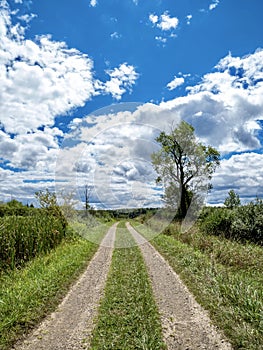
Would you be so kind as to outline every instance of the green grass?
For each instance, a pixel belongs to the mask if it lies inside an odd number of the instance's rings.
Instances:
[[[0,350],[9,349],[13,343],[30,330],[35,325],[41,321],[45,315],[53,311],[67,291],[69,287],[84,269],[96,251],[99,246],[85,239],[75,236],[75,237],[64,241],[47,255],[43,255],[36,258],[27,263],[23,269],[17,270],[10,270],[0,276]],[[101,239],[106,232],[106,228],[104,231],[94,233]]]
[[[151,350],[166,349],[162,339],[161,325],[158,312],[153,298],[151,286],[141,253],[129,232],[121,225],[116,234],[116,247],[127,247],[125,248],[115,248],[113,255],[112,262],[105,290],[105,295],[101,303],[99,310],[98,322],[94,330],[91,347],[92,350],[101,350],[105,349],[120,350],[140,349]]]
[[[263,305],[262,248],[250,244],[244,245],[221,238],[203,235],[196,231],[191,233],[179,234],[174,237],[161,234],[151,242],[157,249],[169,262],[195,296],[197,300],[204,308],[208,310],[214,323],[223,330],[235,349],[258,350],[263,348]],[[136,226],[137,230],[147,237],[152,235],[151,230],[141,226]]]

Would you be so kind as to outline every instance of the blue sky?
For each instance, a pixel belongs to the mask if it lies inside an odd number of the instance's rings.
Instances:
[[[263,195],[262,176],[261,171],[263,164],[262,146],[263,92],[263,24],[262,20],[263,4],[261,0],[189,0],[179,1],[159,0],[155,1],[139,0],[44,0],[0,0],[0,160],[0,175],[1,179],[0,200],[6,201],[14,198],[30,203],[34,201],[34,191],[48,187],[58,191],[71,190],[77,193],[79,203],[82,196],[82,187],[86,184],[91,187],[91,200],[96,207],[153,206],[159,203],[160,188],[156,188],[149,155],[158,148],[154,140],[160,130],[167,130],[182,118],[194,125],[198,139],[219,149],[223,159],[213,179],[213,189],[207,198],[210,204],[222,203],[229,190],[234,188],[244,201]]]

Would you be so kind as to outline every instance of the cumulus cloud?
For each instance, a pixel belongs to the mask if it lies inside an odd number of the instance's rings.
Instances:
[[[157,15],[151,14],[149,16],[149,20],[154,24],[156,24],[158,22],[159,18]]]
[[[158,16],[154,14],[150,14],[149,16],[149,20],[160,29],[163,31],[168,31],[172,29],[176,29],[179,23],[179,21],[177,17],[170,17],[169,12],[167,11],[162,14],[163,15]]]
[[[58,182],[63,186],[68,185],[81,187],[86,180],[93,190],[92,197],[95,202],[114,207],[133,206],[137,203],[160,204],[159,192],[154,183],[155,174],[152,172],[150,154],[159,147],[154,140],[161,130],[168,131],[182,119],[187,121],[193,125],[200,140],[217,148],[224,157],[231,152],[244,154],[234,154],[223,160],[221,168],[215,175],[211,202],[220,203],[227,192],[236,184],[240,190],[241,199],[252,189],[257,194],[262,194],[261,180],[257,171],[262,168],[262,155],[258,154],[261,147],[260,136],[263,114],[263,50],[258,50],[254,53],[243,57],[234,57],[230,54],[222,59],[211,73],[204,75],[199,84],[187,88],[185,96],[162,102],[158,105],[146,103],[133,110],[126,108],[115,110],[111,107],[108,111],[81,119],[77,117],[71,124],[71,135],[65,135],[64,145],[59,150],[59,141],[63,134],[58,128],[54,128],[55,116],[68,114],[72,109],[83,105],[96,94],[111,94],[116,100],[120,100],[124,93],[131,90],[139,76],[135,68],[127,63],[123,63],[106,71],[110,79],[104,83],[95,79],[92,59],[75,49],[69,48],[65,43],[55,41],[47,35],[31,40],[25,39],[25,28],[20,25],[12,25],[8,8],[1,9],[0,24],[0,73],[2,78],[0,88],[0,109],[1,117],[0,140],[0,156],[6,168],[0,168],[1,186],[1,198],[8,198],[8,193],[16,193],[18,199],[24,197],[43,186],[54,187],[53,179],[55,168]],[[164,17],[152,14],[149,20],[157,29],[162,31],[160,38],[167,39],[166,33],[176,29],[178,23],[166,12]],[[174,89],[186,77],[180,74],[167,84],[168,89]],[[11,171],[12,168],[28,169],[20,173]]]
[[[213,0],[213,2],[209,5],[209,9],[210,11],[213,10],[219,5],[220,1],[221,0]]]
[[[149,20],[153,25],[155,27],[161,30],[162,34],[163,35],[156,35],[155,38],[158,42],[163,44],[164,47],[167,42],[168,38],[174,38],[178,36],[174,33],[174,32],[178,26],[179,22],[178,18],[176,17],[170,17],[170,16],[167,10],[166,12],[159,16],[155,14],[151,13],[149,16]]]
[[[0,158],[2,163],[0,168],[1,178],[6,178],[1,183],[1,199],[9,200],[12,192],[18,199],[32,197],[35,191],[47,187],[54,188],[54,181],[57,157],[59,152],[59,147],[63,133],[58,127],[54,127],[55,117],[66,115],[77,107],[84,106],[87,101],[99,94],[112,94],[118,101],[124,93],[131,90],[138,76],[133,66],[124,63],[107,71],[109,78],[109,82],[102,82],[94,78],[93,62],[87,55],[73,48],[69,48],[66,43],[53,40],[50,35],[44,35],[31,39],[26,39],[26,28],[19,21],[14,25],[11,19],[11,13],[7,1],[2,1],[0,8],[0,73],[1,77],[0,92]],[[16,18],[27,25],[34,16],[29,14]]]
[[[37,15],[35,14],[30,13],[32,14],[26,14],[18,17],[18,19],[19,19],[25,22],[26,23],[30,23],[33,19],[37,17]]]
[[[184,77],[177,77],[175,76],[173,80],[167,84],[167,88],[170,90],[174,90],[175,89],[183,84],[184,84],[185,80]]]
[[[220,167],[213,178],[213,190],[209,197],[212,204],[223,204],[224,200],[227,196],[229,190],[234,189],[242,199],[243,203],[253,200],[258,196],[262,198],[263,194],[263,174],[257,170],[263,168],[263,155],[255,153],[244,153],[242,154],[233,155],[231,158],[222,160]]]
[[[160,36],[156,36],[155,39],[156,40],[159,42],[163,43],[164,45],[167,41],[167,38]]]
[[[166,12],[160,16],[159,22],[157,25],[157,27],[164,31],[165,31],[177,28],[179,21],[177,17],[170,17],[169,13],[167,12]]]
[[[138,167],[142,158],[145,164],[150,163],[150,154],[158,147],[154,141],[161,129],[169,132],[172,126],[176,126],[182,119],[192,124],[200,141],[217,148],[223,156],[222,166],[215,175],[214,182],[214,189],[210,197],[210,202],[215,204],[222,203],[230,188],[238,184],[240,191],[241,198],[246,197],[246,192],[252,195],[263,194],[261,186],[261,180],[257,180],[257,172],[262,166],[262,155],[258,154],[261,148],[260,134],[263,117],[263,103],[261,97],[263,93],[263,56],[263,50],[258,51],[245,57],[233,57],[229,55],[221,60],[215,68],[213,73],[206,74],[199,84],[188,88],[188,95],[168,101],[163,101],[160,105],[146,104],[137,107],[135,111],[124,110],[119,112],[109,109],[108,113],[104,112],[96,117],[88,116],[85,121],[89,126],[75,133],[79,143],[91,140],[92,148],[87,159],[87,164],[93,164],[98,198],[102,198],[105,204],[110,195],[114,195],[114,188],[118,193],[119,203],[123,203],[132,194],[128,190],[134,180],[138,187],[143,189],[143,184],[148,184],[151,190],[146,185],[141,194],[156,201],[156,190],[154,190],[154,175],[144,171],[147,176],[143,177]],[[125,187],[127,193],[120,198],[121,192]],[[248,175],[250,168],[254,169],[252,176]]]
[[[187,24],[190,25],[191,21],[193,16],[191,14],[186,16]]]
[[[136,73],[135,68],[131,65],[126,64],[128,63],[124,63],[120,65],[119,66],[119,67],[112,70],[107,70],[106,73],[110,76],[110,80],[103,84],[102,85],[102,89],[107,93],[111,93],[114,98],[118,100],[120,100],[122,96],[126,91],[127,90],[131,90],[132,87],[135,83],[138,78],[138,73]]]
[[[90,3],[91,8],[92,7],[96,7],[97,3],[97,0],[91,0]]]
[[[30,130],[35,130],[43,125],[53,126],[54,118],[59,115],[65,115],[73,109],[84,105],[89,99],[100,93],[109,93],[119,99],[126,91],[126,89],[130,90],[138,76],[132,66],[125,63],[114,69],[109,73],[111,80],[105,83],[99,81],[94,78],[93,67],[93,62],[87,55],[74,48],[69,48],[65,42],[54,41],[50,35],[39,36],[33,41],[25,38],[25,28],[20,24],[12,25],[9,8],[3,6],[0,10],[0,71],[1,75],[0,98],[0,106],[1,122],[4,126],[6,132],[13,133],[24,133]]]

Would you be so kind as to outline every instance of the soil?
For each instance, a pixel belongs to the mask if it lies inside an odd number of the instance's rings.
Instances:
[[[127,227],[139,245],[147,267],[152,284],[153,291],[155,298],[161,317],[164,340],[167,345],[168,350],[195,350],[199,349],[216,350],[228,350],[232,349],[231,345],[226,341],[223,336],[212,324],[207,313],[195,300],[193,296],[182,282],[177,274],[176,274],[165,260],[148,241],[147,241],[134,229],[127,223]]]
[[[99,302],[103,294],[103,291],[111,261],[115,237],[115,233],[117,224],[114,224],[109,230],[102,242],[98,250],[89,264],[87,269],[77,282],[72,288],[59,306],[57,310],[44,320],[37,329],[32,332],[23,343],[18,344],[12,349],[21,350],[71,350],[88,349],[98,309]]]
[[[95,325],[99,303],[103,293],[111,261],[117,224],[113,224],[101,244],[97,252],[91,261],[87,269],[70,291],[56,311],[43,321],[37,329],[32,332],[23,342],[17,343],[13,350],[72,350],[89,349],[91,335]],[[232,350],[231,345],[225,340],[223,336],[212,324],[206,311],[202,309],[174,271],[154,247],[127,223],[127,227],[140,247],[148,270],[154,294],[161,318],[164,339],[168,350],[197,350],[201,349],[214,350]]]

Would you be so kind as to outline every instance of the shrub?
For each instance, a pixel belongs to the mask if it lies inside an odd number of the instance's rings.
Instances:
[[[233,212],[225,208],[213,208],[213,209],[207,212],[205,216],[204,213],[199,222],[201,230],[205,233],[219,236],[217,235],[222,235],[228,238],[230,238],[232,235],[231,227],[232,223],[233,216]]]
[[[244,241],[250,241],[259,244],[263,245],[263,201],[256,198],[256,201],[252,202],[237,209],[235,209],[235,214],[233,217],[231,229],[234,237],[240,239]]]

